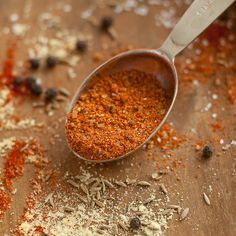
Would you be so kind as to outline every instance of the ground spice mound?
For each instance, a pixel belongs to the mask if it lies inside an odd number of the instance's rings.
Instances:
[[[154,74],[149,74],[136,70],[128,70],[130,71],[116,72],[107,76],[97,75],[96,82],[88,87],[82,94],[72,110],[67,117],[66,131],[68,143],[73,150],[82,156],[92,160],[111,159],[125,154],[138,146],[151,134],[153,130],[160,122],[163,118],[167,106],[165,92],[160,86]]]

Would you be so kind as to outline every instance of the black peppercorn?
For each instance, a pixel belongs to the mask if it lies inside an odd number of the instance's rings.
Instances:
[[[46,60],[46,66],[51,69],[52,68],[54,68],[58,62],[58,61],[55,57],[51,56],[48,56]]]
[[[101,21],[100,25],[101,29],[106,31],[107,30],[113,25],[113,18],[110,16],[106,16],[102,18]]]
[[[134,230],[138,230],[141,226],[141,222],[139,218],[137,217],[135,217],[131,219],[130,222],[130,228]]]
[[[40,84],[36,82],[38,81],[33,77],[29,76],[31,77],[27,77],[26,80],[26,82],[30,91],[32,94],[32,95],[36,96],[40,96],[42,92],[42,88]]]
[[[30,76],[26,78],[26,82],[29,87],[31,87],[31,85],[36,83],[36,79],[33,77]]]
[[[45,99],[47,102],[51,102],[52,101],[56,98],[57,94],[57,90],[53,88],[48,88],[45,93]]]
[[[30,85],[32,86],[29,87],[32,94],[32,95],[36,96],[40,96],[42,93],[42,89],[41,85],[36,82],[36,83]]]
[[[87,42],[79,40],[76,42],[75,48],[77,51],[82,53],[86,51],[88,46],[87,43]]]
[[[202,151],[202,156],[205,158],[209,158],[213,155],[213,151],[211,147],[207,146],[205,146]]]
[[[14,87],[18,87],[18,86],[22,85],[23,81],[23,78],[19,76],[16,76],[13,82]]]
[[[40,63],[39,59],[33,58],[31,59],[29,59],[30,68],[33,70],[37,70],[39,68],[40,64]]]

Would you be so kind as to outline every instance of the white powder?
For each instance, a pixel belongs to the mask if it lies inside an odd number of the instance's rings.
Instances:
[[[10,97],[10,92],[8,88],[4,87],[5,88],[1,88],[0,93],[0,130],[4,130],[21,129],[29,128],[35,126],[36,124],[35,120],[31,119],[20,119],[20,121],[18,122],[13,118],[15,111],[13,101],[8,101],[9,95]]]
[[[1,156],[5,155],[6,151],[10,150],[13,146],[15,142],[16,138],[15,140],[15,137],[11,137],[11,138],[4,139],[1,141],[0,142],[0,156]]]

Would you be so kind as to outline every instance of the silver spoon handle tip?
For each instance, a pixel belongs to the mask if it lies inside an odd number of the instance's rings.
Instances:
[[[195,0],[186,11],[182,17],[171,32],[166,40],[161,47],[160,50],[167,54],[170,60],[174,59],[176,55],[189,45],[198,35],[202,32],[222,13],[236,0]]]

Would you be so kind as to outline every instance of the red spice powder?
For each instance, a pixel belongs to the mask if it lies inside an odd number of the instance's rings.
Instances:
[[[11,201],[10,194],[2,190],[0,190],[0,221],[3,217],[3,216],[7,209],[9,205],[10,199]]]
[[[12,197],[12,189],[14,180],[18,177],[22,176],[23,174],[25,162],[29,155],[37,155],[37,159],[33,160],[32,164],[34,164],[36,177],[31,183],[34,191],[30,194],[26,201],[28,209],[33,208],[35,201],[35,196],[39,194],[42,190],[42,171],[48,165],[48,161],[44,157],[42,148],[35,139],[28,142],[17,140],[12,148],[6,156],[6,161],[3,167],[3,175],[1,179],[4,189],[0,191],[0,219],[2,219],[10,204]],[[50,172],[45,170],[44,170],[46,174]]]
[[[166,103],[165,92],[160,86],[154,74],[149,74],[136,70],[129,70],[131,71],[118,72],[105,76],[97,75],[97,81],[83,92],[76,104],[67,117],[66,132],[68,142],[72,149],[82,156],[93,160],[110,159],[121,156],[134,149],[144,142],[152,132],[155,127],[159,124],[166,112]]]
[[[216,46],[219,44],[220,39],[226,37],[229,32],[228,28],[224,25],[223,25],[218,22],[216,22],[214,23],[208,27],[208,29],[202,34],[208,39],[210,43]]]
[[[7,49],[6,57],[7,56],[5,61],[4,61],[2,74],[0,76],[0,84],[3,85],[11,85],[14,80],[13,71],[15,60],[15,51],[14,47],[11,47]]]
[[[1,219],[9,206],[11,199],[11,194],[13,182],[14,179],[19,176],[22,175],[25,160],[25,156],[23,152],[21,152],[22,148],[24,147],[26,143],[22,141],[16,141],[16,142],[13,148],[9,153],[7,156],[6,162],[4,166],[4,171],[2,179],[3,187],[5,188],[4,192],[2,189],[0,192],[0,219]]]
[[[20,141],[16,141],[14,148],[11,150],[7,157],[6,162],[4,166],[4,174],[2,179],[3,183],[7,190],[11,191],[12,189],[12,183],[13,179],[23,174],[23,169],[25,161],[25,156],[23,152],[21,152],[21,149],[27,144],[24,142]]]
[[[154,144],[159,147],[163,150],[171,150],[176,148],[179,147],[182,142],[183,142],[183,138],[178,135],[177,135],[176,131],[167,124],[164,124],[154,137],[152,140],[153,144]]]
[[[16,78],[16,75],[14,74],[15,58],[15,53],[16,45],[13,45],[7,49],[6,54],[6,58],[3,64],[2,72],[0,74],[0,87],[2,86],[6,86],[10,89],[11,93],[10,101],[15,95],[22,95],[30,93],[27,85],[26,82],[24,82],[19,86],[14,86],[14,82]],[[27,75],[27,68],[24,68],[24,72],[23,70],[24,75]]]
[[[214,123],[210,124],[212,128],[212,129],[214,132],[217,131],[217,130],[222,128],[223,127],[222,123],[216,122],[218,123]]]

